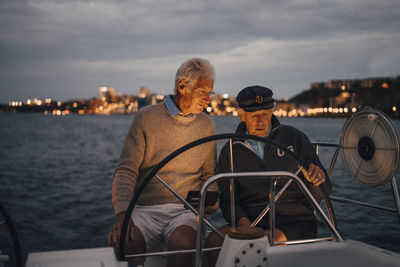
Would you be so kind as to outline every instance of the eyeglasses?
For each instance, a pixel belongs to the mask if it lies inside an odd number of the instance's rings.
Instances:
[[[197,88],[193,90],[193,93],[198,95],[203,96],[207,95],[210,96],[215,94],[215,92],[213,91],[209,91],[205,89],[201,88]]]

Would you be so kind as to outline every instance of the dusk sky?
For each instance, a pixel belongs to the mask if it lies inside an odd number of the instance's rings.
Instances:
[[[138,1],[14,0],[0,0],[0,104],[14,100],[39,99],[49,98],[62,101],[79,98],[87,99],[96,96],[98,86],[114,87],[118,93],[137,94],[141,86],[148,86],[153,93],[167,94],[173,92],[175,71],[183,61],[191,57],[202,57],[210,60],[216,69],[215,92],[236,95],[241,88],[258,83],[273,89],[276,98],[289,98],[310,87],[310,83],[338,79],[355,79],[371,77],[400,75],[400,0],[330,0],[214,1],[142,0]]]

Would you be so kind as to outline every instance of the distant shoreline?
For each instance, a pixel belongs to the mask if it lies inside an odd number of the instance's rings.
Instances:
[[[5,112],[1,110],[0,111],[0,115],[3,114],[35,114],[47,116],[126,116],[133,115],[137,112],[130,113],[108,114],[97,114],[91,113],[83,114],[73,113],[61,115],[46,114],[43,112],[32,111],[18,112]],[[353,113],[348,113],[350,114],[327,115],[329,114],[323,115],[324,114],[318,115],[307,115],[294,117],[294,116],[288,117],[290,116],[276,116],[279,118],[294,118],[292,119],[299,118],[330,118],[334,119],[339,118],[350,118]],[[214,116],[219,117],[238,117],[231,114],[220,115],[212,114],[208,114],[209,116],[214,117]],[[400,117],[396,117],[387,115],[393,120],[400,120]]]

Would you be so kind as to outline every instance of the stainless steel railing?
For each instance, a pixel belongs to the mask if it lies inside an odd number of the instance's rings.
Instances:
[[[203,250],[202,246],[203,242],[203,221],[205,213],[204,211],[205,205],[205,193],[210,185],[220,179],[250,179],[248,178],[257,179],[269,179],[276,180],[279,178],[283,178],[290,179],[298,185],[305,194],[330,230],[335,235],[337,242],[343,242],[343,239],[338,232],[317,202],[312,194],[301,179],[296,175],[290,172],[276,171],[270,172],[254,172],[232,173],[223,173],[215,175],[208,179],[203,185],[200,191],[200,197],[197,234],[196,241],[196,262],[195,260],[196,267],[201,267],[202,265]],[[274,213],[275,197],[275,186],[273,186],[270,196],[271,210],[270,214]],[[275,225],[274,217],[273,214],[270,218],[270,226]],[[269,243],[273,245],[273,231],[272,229]]]

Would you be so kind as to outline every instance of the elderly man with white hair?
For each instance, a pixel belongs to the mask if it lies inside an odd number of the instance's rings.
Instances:
[[[215,126],[212,120],[202,111],[209,104],[215,78],[214,68],[207,59],[193,58],[184,62],[176,72],[174,94],[167,96],[164,102],[140,109],[134,118],[124,143],[117,168],[115,172],[112,191],[112,196],[116,217],[115,225],[111,229],[108,236],[108,244],[118,248],[122,223],[135,189],[143,180],[148,172],[168,155],[177,149],[195,140],[215,134]],[[127,253],[141,253],[154,251],[162,242],[171,250],[181,250],[194,248],[197,228],[197,217],[183,206],[175,196],[154,177],[146,187],[140,196],[129,223],[126,243]],[[172,187],[180,195],[185,197],[190,190],[199,190],[202,183],[215,173],[216,161],[216,142],[209,142],[188,151],[172,160],[159,171],[158,175]],[[167,266],[192,266],[193,255],[189,254],[168,256]],[[209,209],[210,213],[219,208],[217,204]]]

